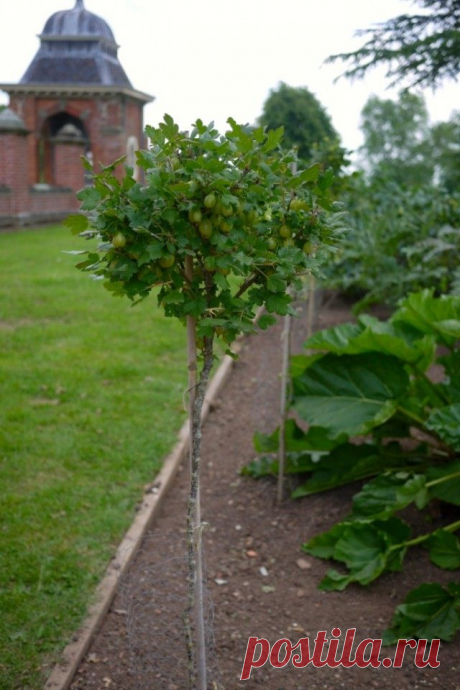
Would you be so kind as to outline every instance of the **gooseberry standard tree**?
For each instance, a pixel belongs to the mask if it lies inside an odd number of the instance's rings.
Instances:
[[[82,215],[71,216],[67,221],[74,234],[98,242],[97,249],[91,248],[76,267],[97,277],[114,296],[126,296],[135,304],[153,291],[167,316],[179,318],[187,327],[191,438],[190,451],[191,475],[187,514],[187,539],[189,578],[188,604],[183,615],[189,666],[189,689],[206,690],[208,684],[205,649],[201,558],[200,473],[201,415],[206,388],[212,366],[215,339],[220,339],[229,347],[238,335],[255,331],[254,319],[257,308],[264,305],[266,312],[258,321],[258,327],[264,329],[292,310],[287,286],[298,283],[301,275],[314,270],[327,255],[326,247],[334,248],[342,229],[341,214],[334,212],[330,197],[331,174],[321,172],[318,164],[294,173],[295,154],[281,150],[282,128],[267,132],[264,127],[254,129],[229,119],[230,129],[224,136],[198,120],[190,133],[183,133],[168,114],[158,128],[146,127],[152,148],[137,153],[138,164],[145,172],[145,183],[135,181],[132,168],[126,167],[123,180],[116,175],[117,162],[95,174],[86,160],[95,184],[79,192],[83,211],[89,212],[89,219]],[[203,366],[197,377],[197,349]],[[311,246],[319,247],[315,257],[311,253]]]

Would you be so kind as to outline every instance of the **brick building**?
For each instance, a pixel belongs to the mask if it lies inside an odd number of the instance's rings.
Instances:
[[[0,84],[0,89],[9,94],[9,107],[0,112],[0,225],[23,225],[60,219],[79,207],[74,193],[86,184],[80,157],[84,153],[97,163],[108,164],[126,154],[130,164],[134,164],[134,151],[143,144],[143,106],[154,98],[134,89],[118,59],[118,46],[108,23],[85,8],[83,0],[77,0],[74,9],[57,12],[48,19],[40,36],[40,48],[19,84]]]

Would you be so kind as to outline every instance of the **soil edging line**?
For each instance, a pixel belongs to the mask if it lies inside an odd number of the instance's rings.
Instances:
[[[103,620],[115,595],[119,582],[136,553],[152,520],[158,513],[165,497],[173,482],[180,464],[187,454],[189,443],[189,420],[185,421],[178,435],[178,440],[171,453],[167,456],[159,473],[143,497],[141,506],[137,513],[131,526],[126,533],[95,592],[95,601],[90,607],[85,621],[73,636],[73,640],[66,646],[61,655],[62,661],[56,664],[42,690],[68,690],[79,666]],[[234,360],[226,354],[210,383],[204,401],[202,417],[203,422],[208,415],[231,370]],[[240,349],[240,343],[234,343],[233,350],[236,354]],[[260,311],[255,320],[260,316]]]

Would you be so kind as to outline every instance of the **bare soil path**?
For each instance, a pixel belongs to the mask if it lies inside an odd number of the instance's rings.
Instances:
[[[210,608],[209,634],[213,649],[209,660],[220,689],[233,690],[239,688],[275,690],[409,690],[460,690],[459,635],[452,644],[441,644],[438,669],[416,669],[413,652],[408,648],[402,669],[368,668],[295,668],[273,669],[269,664],[253,670],[249,682],[239,682],[248,636],[264,637],[272,643],[285,636],[294,643],[301,637],[309,636],[312,643],[318,631],[341,628],[343,638],[348,628],[357,628],[356,641],[380,637],[396,606],[412,588],[424,581],[448,581],[456,578],[431,566],[423,549],[410,552],[404,572],[386,575],[368,588],[351,587],[344,593],[323,593],[316,589],[329,564],[301,554],[300,545],[348,514],[353,489],[346,487],[298,501],[287,500],[282,507],[275,506],[276,486],[272,480],[255,481],[240,477],[239,469],[254,457],[252,438],[255,430],[270,432],[278,424],[281,325],[247,340],[219,402],[205,424],[203,435],[203,518],[210,526],[204,533]],[[166,498],[160,519],[153,525],[118,594],[73,683],[71,690],[186,690],[185,659],[180,620],[186,594],[184,530],[188,472],[183,468],[170,495]],[[319,310],[318,329],[351,319],[346,305],[337,303]],[[305,335],[305,311],[295,322],[293,351],[300,351]],[[412,515],[412,521],[421,523],[419,515]]]

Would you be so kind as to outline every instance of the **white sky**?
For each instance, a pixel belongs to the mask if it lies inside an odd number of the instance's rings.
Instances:
[[[119,57],[134,87],[155,96],[156,100],[145,111],[145,122],[156,125],[166,111],[185,129],[198,117],[207,122],[214,120],[220,130],[224,130],[227,118],[231,116],[240,122],[254,123],[270,90],[282,80],[293,86],[307,86],[327,109],[346,146],[353,149],[360,145],[359,118],[362,107],[372,92],[384,97],[394,97],[396,92],[387,90],[383,70],[371,72],[363,81],[351,83],[343,79],[334,85],[334,78],[341,70],[340,65],[324,66],[323,61],[329,54],[348,51],[361,46],[362,39],[354,38],[354,31],[416,8],[407,0],[262,0],[85,0],[86,8],[104,18],[110,25],[120,46]],[[0,0],[0,83],[19,82],[39,46],[38,35],[51,13],[73,7],[74,0]],[[460,85],[450,82],[434,93],[425,91],[432,121],[448,119],[453,109],[460,108]],[[7,102],[6,94],[0,94],[0,103]]]

